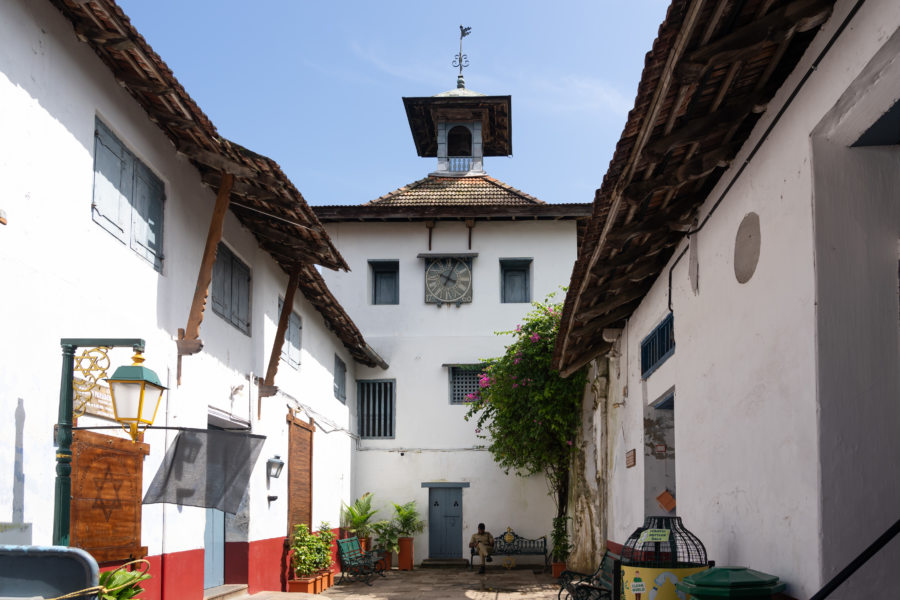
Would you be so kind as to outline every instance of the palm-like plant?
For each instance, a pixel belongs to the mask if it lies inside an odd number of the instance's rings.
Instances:
[[[372,530],[371,519],[377,513],[377,509],[372,509],[372,504],[373,496],[371,492],[366,492],[351,505],[343,505],[341,517],[341,521],[346,525],[346,528],[360,538],[365,538],[370,536]]]
[[[421,517],[416,507],[415,501],[411,501],[405,504],[401,504],[393,503],[394,509],[394,520],[399,534],[404,537],[412,537],[414,534],[423,532],[425,526],[425,522]]]

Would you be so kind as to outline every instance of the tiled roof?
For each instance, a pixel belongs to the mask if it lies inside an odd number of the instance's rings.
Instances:
[[[363,205],[365,206],[503,206],[544,205],[544,202],[489,176],[485,175],[472,177],[451,177],[429,176],[400,188]]]

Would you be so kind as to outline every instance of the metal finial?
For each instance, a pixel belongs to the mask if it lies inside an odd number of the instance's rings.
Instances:
[[[462,53],[462,39],[471,33],[471,27],[465,27],[460,24],[460,49],[458,54],[454,58],[451,66],[460,68],[457,83],[457,88],[465,88],[465,85],[463,75],[463,68],[469,66],[468,56]]]

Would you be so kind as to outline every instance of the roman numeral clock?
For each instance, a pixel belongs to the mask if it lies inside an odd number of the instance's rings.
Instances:
[[[473,294],[472,259],[475,253],[455,255],[421,255],[425,260],[425,302],[436,304],[440,306],[444,304],[455,304],[459,306],[463,303],[472,303]]]

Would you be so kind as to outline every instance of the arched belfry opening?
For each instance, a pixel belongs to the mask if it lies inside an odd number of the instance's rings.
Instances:
[[[456,125],[450,129],[447,135],[448,153],[448,157],[472,157],[472,133],[468,127],[461,125]]]

